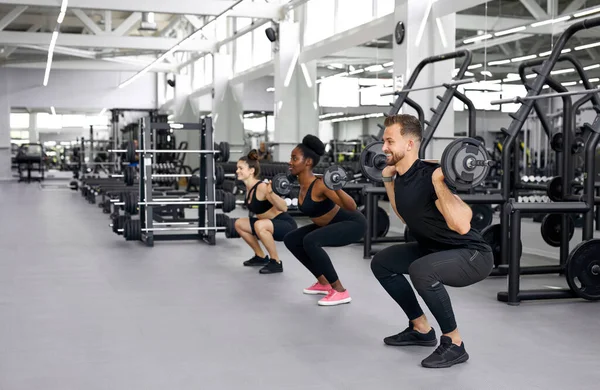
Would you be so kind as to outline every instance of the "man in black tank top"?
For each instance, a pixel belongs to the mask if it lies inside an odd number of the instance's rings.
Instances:
[[[387,157],[387,166],[383,171],[383,179],[390,202],[397,215],[409,228],[416,241],[389,247],[376,254],[371,263],[371,269],[382,286],[401,307],[409,319],[409,327],[398,334],[384,338],[384,344],[396,346],[414,345],[437,346],[436,334],[428,322],[405,275],[409,275],[415,289],[423,299],[440,326],[442,333],[439,347],[421,363],[424,367],[441,368],[464,362],[469,358],[457,326],[450,298],[444,286],[461,287],[471,285],[484,279],[490,274],[494,263],[491,249],[478,232],[471,228],[472,211],[446,183],[440,166],[436,163],[419,160],[418,153],[423,131],[419,119],[409,115],[397,115],[386,118],[383,151]]]

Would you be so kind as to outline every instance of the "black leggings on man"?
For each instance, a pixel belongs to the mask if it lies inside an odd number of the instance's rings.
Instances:
[[[408,274],[416,290],[423,299],[440,326],[444,335],[454,331],[457,327],[450,299],[444,285],[455,287],[465,287],[485,279],[490,274],[493,267],[493,253],[469,249],[457,249],[435,252],[428,251],[415,242],[399,245],[391,246],[377,253],[372,260],[371,268],[375,276],[386,291],[402,308],[410,320],[414,320],[424,314],[408,281],[404,275]]]
[[[330,259],[323,247],[340,247],[355,243],[363,237],[367,226],[365,217],[359,211],[348,211],[341,208],[328,225],[322,226],[311,224],[302,227],[287,234],[284,239],[285,245],[300,262],[317,278],[323,275],[329,283],[333,283],[338,280],[338,276]]]

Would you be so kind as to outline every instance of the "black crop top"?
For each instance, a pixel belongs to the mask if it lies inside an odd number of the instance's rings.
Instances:
[[[325,200],[317,202],[313,201],[311,195],[313,186],[318,179],[315,179],[310,185],[307,191],[302,204],[298,203],[298,208],[302,213],[310,218],[317,218],[324,215],[333,209],[337,205],[331,199],[327,198]]]
[[[487,252],[492,250],[478,232],[472,229],[467,234],[462,235],[450,229],[444,217],[438,209],[434,201],[438,200],[432,181],[432,174],[440,166],[437,164],[416,160],[412,166],[402,175],[397,175],[394,186],[396,209],[405,222],[418,243],[433,252],[458,248],[467,248]],[[451,192],[455,193],[455,188],[448,186]]]
[[[266,199],[262,201],[258,200],[256,195],[257,187],[263,182],[258,182],[248,191],[248,195],[246,199],[246,205],[249,211],[250,211],[257,215],[263,214],[270,210],[273,206],[271,202]],[[250,202],[247,201],[250,199]]]

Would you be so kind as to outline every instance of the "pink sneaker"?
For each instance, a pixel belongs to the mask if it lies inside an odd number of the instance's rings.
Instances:
[[[304,294],[315,295],[321,294],[323,295],[327,295],[332,289],[330,285],[322,285],[318,282],[309,287],[304,289],[303,292]]]
[[[319,300],[318,304],[322,306],[333,306],[348,303],[352,300],[349,294],[348,290],[341,292],[332,289],[327,296]]]

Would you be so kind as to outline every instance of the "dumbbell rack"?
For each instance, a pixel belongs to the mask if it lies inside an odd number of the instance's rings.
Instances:
[[[145,204],[152,201],[152,180],[148,179],[152,177],[153,153],[147,152],[141,156],[139,163],[139,170],[140,174],[139,183],[140,219],[140,224],[142,228],[141,241],[150,247],[154,245],[154,241],[195,240],[202,240],[211,245],[216,245],[216,230],[198,230],[193,233],[171,234],[157,234],[153,231],[154,227],[154,206]],[[214,154],[204,153],[199,153],[199,178],[200,182],[199,189],[199,198],[211,202],[215,202],[215,186],[214,179],[215,169]],[[176,130],[185,131],[199,131],[201,150],[214,149],[212,117],[201,118],[200,123],[180,123]],[[149,117],[140,119],[140,149],[153,150],[152,141],[156,136],[156,130],[172,129],[169,123],[153,123]],[[198,213],[198,228],[216,227],[216,219],[215,214],[216,208],[215,204],[197,205]]]

